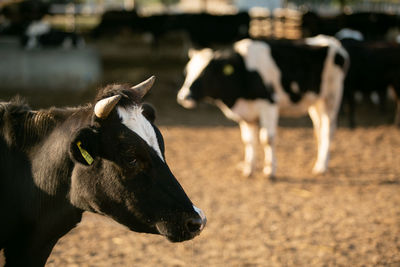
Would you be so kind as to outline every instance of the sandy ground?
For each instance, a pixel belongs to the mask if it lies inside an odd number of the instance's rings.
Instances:
[[[223,117],[219,111],[212,107],[204,105],[195,110],[186,111],[175,103],[175,94],[182,80],[180,62],[175,69],[158,66],[151,70],[136,63],[126,61],[123,69],[120,61],[106,61],[108,67],[104,82],[121,81],[135,82],[154,73],[158,76],[158,81],[147,100],[154,104],[158,111],[158,123],[165,139],[167,160],[172,170],[194,203],[206,212],[208,223],[202,234],[192,241],[174,244],[159,236],[131,232],[114,223],[92,214],[85,214],[83,222],[60,240],[55,247],[46,266],[230,266],[400,266],[400,130],[387,123],[392,119],[391,110],[383,117],[369,108],[358,117],[359,127],[352,131],[345,127],[345,119],[341,116],[331,151],[330,169],[325,175],[315,176],[311,175],[312,164],[316,157],[316,147],[309,119],[291,120],[282,120],[278,130],[277,147],[278,168],[276,181],[270,181],[261,175],[261,158],[254,178],[243,178],[237,166],[243,157],[243,148],[237,126]],[[80,97],[68,103],[82,103],[86,101],[86,97]],[[48,97],[45,104],[55,102]],[[33,106],[37,103],[33,97]]]
[[[160,236],[132,233],[115,224],[103,221],[91,214],[86,215],[83,223],[58,242],[46,266],[350,266],[400,266],[400,145],[399,130],[388,126],[354,130],[338,129],[332,151],[332,158],[329,172],[322,176],[310,176],[315,150],[311,128],[280,128],[277,150],[279,168],[276,181],[272,182],[259,175],[249,179],[241,177],[236,165],[242,158],[242,148],[238,129],[234,127],[169,127],[161,127],[167,146],[167,159],[173,171],[195,204],[204,210],[208,218],[208,224],[203,233],[192,241],[174,245]]]

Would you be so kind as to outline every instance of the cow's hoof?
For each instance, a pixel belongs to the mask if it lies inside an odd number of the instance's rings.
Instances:
[[[245,177],[251,177],[253,173],[252,168],[248,166],[244,166],[242,171],[242,175]]]
[[[263,168],[263,172],[264,176],[272,180],[274,180],[275,176],[275,171],[271,168],[273,167],[268,166],[266,166]]]
[[[326,167],[324,166],[315,165],[312,172],[314,175],[318,175],[322,174],[326,172]]]
[[[253,173],[253,167],[252,169],[251,165],[247,164],[244,162],[240,162],[237,167],[238,167],[239,170],[241,170],[243,176],[246,177],[251,177]]]

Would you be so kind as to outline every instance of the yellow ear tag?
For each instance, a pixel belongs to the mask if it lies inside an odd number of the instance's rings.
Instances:
[[[234,67],[231,65],[230,64],[226,64],[223,69],[223,72],[225,76],[229,76],[233,74],[234,72]]]
[[[81,141],[79,141],[76,143],[83,157],[90,166],[92,164],[94,160],[92,156],[84,149],[81,146]]]

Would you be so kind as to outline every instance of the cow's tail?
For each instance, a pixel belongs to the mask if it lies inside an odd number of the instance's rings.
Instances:
[[[349,69],[350,65],[351,64],[349,55],[345,48],[341,45],[337,47],[335,58],[335,64],[340,62],[339,67],[341,64],[344,74],[346,75]]]

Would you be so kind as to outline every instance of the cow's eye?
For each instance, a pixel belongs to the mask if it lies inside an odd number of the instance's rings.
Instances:
[[[129,166],[132,167],[136,167],[137,165],[137,161],[138,160],[134,159],[130,161],[129,162]]]

